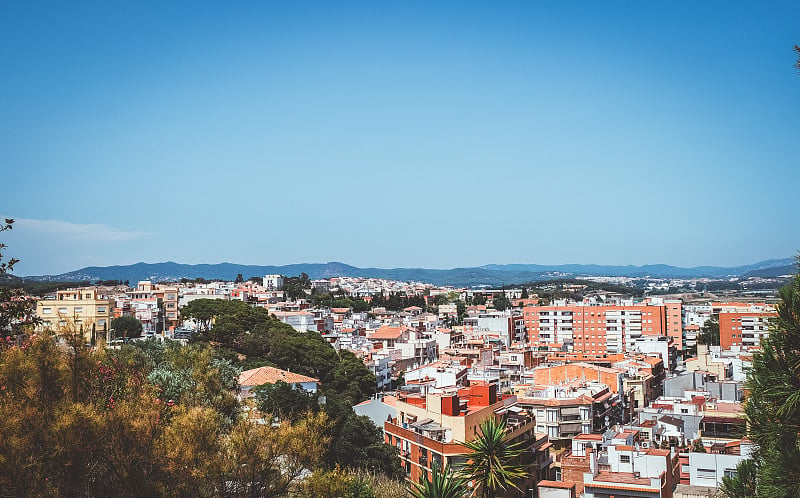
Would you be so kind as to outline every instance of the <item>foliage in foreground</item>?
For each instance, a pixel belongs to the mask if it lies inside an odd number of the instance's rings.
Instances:
[[[755,483],[756,495],[760,497],[800,497],[800,440],[797,435],[800,431],[800,273],[779,291],[781,301],[777,308],[778,317],[774,322],[768,338],[763,341],[759,351],[754,352],[752,366],[746,385],[751,392],[744,406],[749,430],[748,435],[757,448],[754,456],[755,464]]]
[[[209,345],[176,346],[147,341],[135,346],[127,345],[118,350],[87,349],[79,332],[60,345],[50,337],[36,337],[19,347],[4,341],[0,348],[0,450],[0,489],[12,496],[261,496],[288,496],[299,492],[302,479],[312,471],[324,472],[333,423],[324,411],[307,412],[279,425],[260,425],[241,416],[234,396],[238,371],[228,362],[215,358]]]
[[[515,481],[524,477],[526,473],[523,467],[516,462],[522,451],[519,443],[509,443],[505,441],[506,431],[505,422],[498,422],[493,416],[483,422],[475,439],[460,443],[470,451],[466,456],[467,460],[460,470],[461,474],[475,483],[477,495],[485,497],[494,496],[512,488],[516,488]]]
[[[419,483],[414,483],[411,492],[412,498],[462,498],[468,494],[469,490],[467,484],[468,480],[464,477],[459,475],[448,466],[441,468],[434,462],[430,474],[420,479]]]

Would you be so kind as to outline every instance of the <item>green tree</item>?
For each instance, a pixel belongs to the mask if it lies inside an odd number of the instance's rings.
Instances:
[[[281,381],[279,381],[274,384],[266,384],[256,387],[254,391],[258,408],[263,413],[267,413],[275,415],[282,419],[291,420],[295,420],[307,412],[317,411],[319,407],[316,396],[308,392],[297,386]]]
[[[507,443],[506,438],[507,434],[505,422],[499,422],[492,416],[481,423],[478,434],[473,440],[460,443],[469,450],[466,456],[467,460],[460,469],[463,476],[475,483],[477,494],[485,498],[495,497],[512,488],[516,488],[515,480],[525,477],[526,473],[523,467],[516,462],[522,451],[519,443]]]
[[[787,285],[779,290],[780,302],[776,307],[777,317],[772,324],[768,337],[762,341],[761,348],[753,353],[752,366],[745,384],[750,393],[745,404],[745,413],[749,428],[748,436],[757,448],[755,454],[757,493],[758,497],[800,497],[800,441],[797,436],[800,431],[800,274],[796,274]],[[800,255],[797,260],[800,271]]]
[[[114,337],[129,338],[136,338],[141,337],[143,329],[142,323],[133,316],[125,315],[111,321],[110,327],[114,334]]]
[[[302,273],[296,277],[288,277],[284,279],[283,289],[287,297],[293,300],[306,297],[307,295],[306,290],[311,290],[311,283],[309,277],[306,273]]]
[[[328,381],[325,386],[326,393],[349,399],[351,405],[359,403],[367,399],[376,392],[377,382],[375,375],[367,368],[363,361],[347,350],[340,350],[338,354],[339,360],[331,370]]]
[[[697,336],[697,342],[703,344],[710,346],[720,346],[720,331],[718,317],[713,317],[708,319],[700,329]]]
[[[410,491],[413,498],[463,498],[469,494],[469,489],[467,485],[467,479],[459,475],[448,466],[441,468],[435,461],[431,468],[430,474],[420,478],[419,483],[413,483],[413,487]]]
[[[34,300],[26,296],[22,289],[0,286],[0,337],[5,337],[12,333],[16,335],[24,332],[39,322],[35,312],[36,305]],[[6,282],[18,259],[12,258],[4,260],[2,252],[7,246],[0,242],[0,283]],[[5,218],[4,223],[0,223],[0,233],[13,228],[14,219]],[[0,340],[0,345],[6,341]]]
[[[751,459],[747,459],[740,462],[737,466],[735,475],[730,477],[724,476],[720,488],[722,495],[728,498],[752,498],[757,496],[756,491],[756,479],[757,469],[755,461]]]
[[[299,484],[306,473],[318,467],[324,450],[330,443],[330,439],[325,435],[328,422],[326,415],[322,412],[308,415],[294,424],[281,424],[277,426],[255,424],[245,419],[240,420],[232,430],[223,447],[224,464],[220,469],[220,484],[229,492],[225,496],[250,497],[254,498],[286,496]]]
[[[448,304],[450,302],[447,294],[437,294],[434,298],[434,305],[437,306]]]
[[[511,303],[505,294],[505,291],[495,297],[493,300],[493,305],[495,309],[499,311],[503,311],[511,307]]]
[[[347,400],[341,401],[335,399],[326,403],[325,410],[333,424],[328,433],[331,439],[331,443],[325,455],[325,460],[330,468],[340,467],[382,474],[392,478],[399,479],[406,475],[400,465],[400,461],[396,447],[385,444],[382,429],[378,427],[366,416],[360,416],[355,413]]]
[[[194,320],[198,323],[198,327],[201,332],[210,330],[214,318],[219,315],[231,301],[227,301],[212,299],[198,299],[190,302],[180,310],[181,316],[184,320]]]

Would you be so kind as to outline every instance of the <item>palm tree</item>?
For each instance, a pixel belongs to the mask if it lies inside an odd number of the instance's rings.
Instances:
[[[456,474],[447,464],[442,470],[437,463],[433,463],[430,477],[420,478],[420,483],[414,483],[411,492],[412,498],[464,498],[468,493],[467,480]]]
[[[475,439],[460,443],[470,451],[466,456],[468,460],[462,465],[461,472],[464,477],[473,481],[476,486],[476,494],[485,498],[495,497],[511,488],[517,488],[514,481],[526,476],[525,468],[513,461],[523,452],[520,443],[509,444],[504,440],[507,434],[505,421],[499,422],[492,416],[480,424],[480,430]]]

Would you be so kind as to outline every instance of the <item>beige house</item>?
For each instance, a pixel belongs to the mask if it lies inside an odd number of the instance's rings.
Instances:
[[[71,325],[84,330],[87,334],[91,333],[92,324],[99,334],[102,330],[108,331],[113,315],[115,303],[114,299],[101,297],[96,287],[84,287],[57,291],[54,299],[44,299],[37,302],[36,314],[42,321],[39,326],[39,330],[50,330],[59,331]]]

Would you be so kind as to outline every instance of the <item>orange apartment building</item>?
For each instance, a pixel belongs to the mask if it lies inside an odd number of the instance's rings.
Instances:
[[[601,306],[576,304],[544,306],[532,306],[524,308],[524,317],[530,346],[566,346],[568,351],[597,355],[602,354],[619,354],[627,352],[626,345],[643,336],[668,336],[674,338],[677,349],[683,350],[683,335],[680,302],[666,302],[660,305],[645,304]]]
[[[549,477],[549,469],[552,462],[549,451],[550,445],[546,434],[535,432],[534,417],[530,412],[519,407],[516,396],[499,396],[496,384],[477,383],[465,388],[443,394],[411,395],[400,395],[395,404],[397,417],[384,422],[385,442],[399,449],[402,465],[410,482],[417,482],[430,471],[433,464],[454,466],[464,462],[467,449],[459,443],[474,439],[482,422],[491,417],[505,421],[508,429],[507,440],[524,442],[525,449],[521,461],[529,470],[528,478],[518,484],[520,490],[512,490],[506,496],[530,496],[530,490],[540,481]]]
[[[762,341],[769,333],[769,323],[771,319],[777,317],[777,313],[773,311],[728,311],[724,309],[719,313],[720,344],[723,349],[729,349],[733,346],[738,346],[745,350],[759,347]]]

